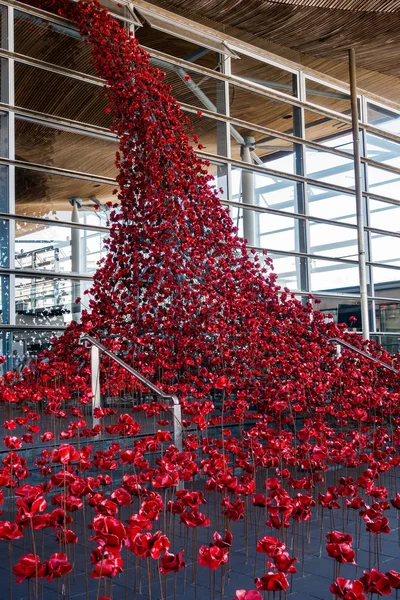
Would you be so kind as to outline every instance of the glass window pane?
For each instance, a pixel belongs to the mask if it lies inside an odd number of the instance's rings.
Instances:
[[[274,176],[239,168],[232,168],[232,200],[239,202],[252,203],[257,204],[263,207],[288,212],[298,212],[297,199],[297,183],[293,181]],[[252,178],[253,182],[254,195],[250,202],[245,198],[243,198],[243,177]],[[251,189],[251,185],[246,188]]]
[[[71,229],[42,223],[15,221],[15,269],[35,269],[59,272],[78,272],[84,274],[91,273],[96,270],[98,262],[104,255],[104,239],[107,234],[95,231]],[[73,232],[80,236],[78,242],[74,236]]]
[[[217,194],[220,199],[228,199],[228,167],[226,164],[214,162],[210,162],[210,164],[207,168],[208,172],[214,178],[208,183],[211,187],[216,189]]]
[[[372,334],[370,339],[376,342],[382,346],[384,350],[391,354],[396,354],[400,353],[400,338],[397,333],[389,334],[380,334],[376,335]],[[393,363],[397,370],[400,366],[397,360],[397,364]]]
[[[236,160],[243,160],[242,146],[241,141],[247,142],[252,151],[252,157],[253,163],[260,167],[264,166],[269,169],[272,169],[292,174],[296,173],[296,165],[298,170],[301,169],[301,147],[300,145],[255,131],[231,125],[230,128],[231,157]],[[242,140],[237,140],[239,134]]]
[[[317,142],[325,146],[339,149],[353,154],[353,147],[351,125],[337,121],[307,110],[304,111],[305,129],[305,135],[307,140]]]
[[[226,110],[225,105],[225,86],[224,82],[215,78],[210,75],[205,75],[187,67],[183,68],[165,60],[157,58],[152,58],[150,63],[165,73],[165,77],[164,82],[172,88],[172,94],[179,102],[214,112],[225,114]]]
[[[231,70],[232,74],[250,82],[280,91],[291,96],[297,96],[297,76],[289,71],[270,64],[259,59],[237,52],[241,60],[231,60]]]
[[[400,143],[398,143],[380,136],[372,135],[374,134],[366,133],[367,147],[367,156],[376,161],[400,168]]]
[[[267,256],[273,260],[274,272],[278,275],[277,284],[283,287],[287,287],[291,290],[301,290],[300,277],[299,258],[297,257],[268,252]]]
[[[397,135],[400,134],[400,114],[393,111],[376,105],[368,102],[367,109],[367,122],[372,125],[381,129]]]
[[[15,49],[17,53],[80,72],[95,74],[95,70],[91,60],[90,46],[84,43],[82,38],[76,29],[59,23],[54,23],[22,11],[15,10],[14,29],[14,39]]]
[[[230,85],[229,97],[230,113],[232,117],[243,120],[284,133],[293,134],[293,106],[285,103],[272,100],[262,95],[237,87],[234,85]]]
[[[200,117],[189,112],[188,114],[193,130],[190,132],[186,126],[187,135],[189,136],[189,143],[193,145],[194,149],[198,150],[198,145],[202,146],[201,151],[211,154],[222,156],[227,156],[227,141],[226,128],[227,126],[225,122],[203,117],[205,116]],[[198,136],[198,142],[195,143],[192,138],[194,134]]]
[[[336,221],[356,224],[356,209],[355,196],[350,194],[343,194],[326,188],[322,188],[311,185],[307,185],[309,215]]]
[[[387,235],[380,235],[372,232],[370,233],[371,247],[371,258],[372,262],[383,262],[387,264],[399,266],[400,268],[400,237],[396,237]]]
[[[400,175],[368,165],[367,167],[368,187],[369,192],[395,199],[400,201]]]
[[[9,67],[8,59],[4,58],[0,58],[0,98],[1,102],[5,103],[9,103],[9,92],[8,88],[9,84],[8,71],[8,65]]]
[[[309,221],[309,227],[310,249],[311,254],[316,254],[338,258],[352,258],[357,255],[357,230],[323,223]]]
[[[238,229],[238,236],[242,237],[246,236],[249,244],[261,248],[265,248],[273,250],[298,251],[297,231],[299,224],[299,220],[284,214],[280,215],[253,211],[236,207],[230,207],[230,213],[234,224]],[[250,239],[248,227],[254,232],[254,240]]]
[[[349,114],[351,113],[351,104],[350,95],[347,93],[313,80],[306,78],[306,99],[310,102],[340,113]]]
[[[0,267],[9,267],[9,221],[2,219],[0,221]]]
[[[398,298],[399,296],[400,268],[400,265],[393,268],[371,266],[375,290],[375,294],[384,296]],[[387,283],[392,283],[392,285],[388,287]]]
[[[393,332],[400,332],[400,303],[396,302],[384,301],[380,302],[376,300],[375,304],[376,308],[376,331]],[[393,339],[393,342],[398,342],[396,350],[400,347],[400,337],[397,339]]]
[[[8,330],[0,331],[0,354],[4,355],[7,360],[3,367],[4,371],[11,370],[19,371],[28,366],[32,360],[36,358],[38,354],[49,347],[51,339],[60,335],[63,331],[43,330],[18,330],[14,331]]]
[[[7,213],[9,210],[9,203],[8,182],[8,166],[4,165],[0,165],[0,212]]]
[[[174,57],[190,61],[213,70],[219,69],[223,58],[219,53],[200,44],[193,41],[189,41],[165,31],[151,27],[145,22],[142,27],[138,27],[135,32],[135,36],[138,40],[140,45],[168,54]]]
[[[347,159],[340,156],[306,147],[306,159],[307,177],[315,180],[319,180],[328,183],[349,188],[354,188],[355,184],[354,169],[354,164],[351,158]]]
[[[81,308],[88,306],[88,296],[83,295],[84,291],[90,288],[92,282],[88,281],[49,277],[30,278],[26,277],[15,277],[15,302],[16,324],[33,325],[63,326],[74,320],[79,320]],[[81,304],[74,303],[77,297],[83,298]]]
[[[82,198],[82,206],[80,210],[81,222],[87,224],[104,226],[110,209],[105,203],[110,202],[117,202],[117,196],[112,194],[115,186],[59,175],[54,175],[39,171],[16,167],[15,172],[15,214],[58,220],[71,221],[72,207],[69,198]]]
[[[3,48],[8,48],[8,31],[7,6],[1,5],[0,6],[0,47]]]
[[[328,319],[332,319],[336,323],[345,323],[349,331],[361,331],[361,306],[360,299],[356,299],[352,300],[344,298],[334,298],[322,296],[316,296],[313,301],[314,309],[324,313]],[[349,318],[354,316],[357,320],[354,322]],[[316,300],[320,301],[317,303],[314,301]]]
[[[0,111],[0,156],[7,158],[9,155],[9,126],[8,128],[9,120],[8,113]]]
[[[273,250],[295,251],[299,251],[298,244],[297,235],[299,220],[284,216],[266,213],[258,213],[259,248],[269,248]]]
[[[103,87],[25,64],[15,61],[15,105],[45,114],[53,115],[72,120],[106,128],[110,127],[111,115],[105,112],[107,101]]]
[[[371,199],[369,199],[369,225],[374,228],[383,229],[396,232],[399,232],[400,228],[400,206]]]
[[[324,291],[326,292],[355,293],[359,292],[359,272],[357,264],[342,263],[317,259],[310,259],[310,279],[312,292]]]
[[[0,278],[0,323],[5,324],[9,323],[9,277],[1,275]],[[1,354],[1,347],[0,349],[0,356]]]
[[[115,162],[115,157],[118,146],[117,140],[92,135],[76,133],[70,130],[58,129],[40,122],[24,120],[18,117],[15,122],[15,153],[18,160],[74,171],[114,178],[117,173]]]

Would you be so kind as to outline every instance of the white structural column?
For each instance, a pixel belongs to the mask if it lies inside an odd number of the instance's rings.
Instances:
[[[355,50],[352,47],[349,52],[350,91],[351,95],[352,128],[353,136],[354,162],[355,185],[356,195],[357,232],[358,248],[359,274],[362,326],[363,339],[369,339],[370,335],[369,328],[368,294],[367,289],[367,277],[365,243],[364,216],[362,189],[362,180],[361,159],[358,117],[358,109]]]
[[[80,230],[72,226],[71,231],[71,269],[73,273],[81,274],[81,247]],[[81,293],[80,284],[79,280],[72,283],[72,318],[77,321],[80,320],[80,313],[81,315],[80,304],[75,303],[76,298],[80,297]],[[71,221],[73,223],[80,224],[79,210],[82,206],[82,199],[79,197],[73,197],[68,200],[72,206]]]
[[[243,209],[243,237],[248,240],[248,245],[253,246],[257,246],[257,236],[256,219],[257,215],[256,211]],[[242,202],[249,205],[254,205],[255,191],[255,173],[249,170],[242,170]],[[252,153],[254,150],[255,139],[252,137],[245,137],[244,142],[241,146],[241,158],[243,162],[251,165],[253,164]]]
[[[94,417],[94,409],[101,406],[100,383],[100,352],[98,347],[93,344],[91,346],[91,380],[92,400],[92,404],[93,426],[99,423],[99,420]]]

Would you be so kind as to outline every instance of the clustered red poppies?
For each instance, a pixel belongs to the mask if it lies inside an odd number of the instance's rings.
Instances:
[[[32,364],[20,373],[6,372],[0,382],[0,400],[13,416],[3,422],[5,453],[0,462],[0,506],[4,506],[4,487],[10,496],[9,520],[0,521],[0,539],[10,544],[22,537],[31,547],[13,567],[17,583],[68,577],[75,567],[73,547],[78,543],[77,514],[90,527],[90,576],[106,583],[121,574],[131,553],[138,569],[145,563],[150,582],[150,563],[162,576],[175,575],[185,567],[184,549],[174,548],[174,527],[182,528],[191,551],[194,580],[199,566],[220,572],[223,583],[234,546],[232,527],[248,527],[249,514],[257,525],[256,555],[265,559],[254,582],[255,590],[237,589],[236,600],[260,600],[263,592],[286,594],[302,559],[287,542],[289,531],[299,541],[313,517],[321,519],[321,533],[327,511],[330,521],[325,555],[333,559],[333,582],[329,590],[339,599],[364,600],[367,594],[387,595],[400,588],[400,574],[392,570],[384,573],[379,570],[380,539],[391,532],[387,511],[400,511],[400,492],[393,495],[387,481],[400,462],[400,385],[394,373],[345,348],[339,358],[327,338],[342,338],[391,366],[392,358],[376,343],[363,341],[313,309],[313,296],[304,304],[278,285],[270,258],[245,248],[207,173],[208,162],[198,159],[187,133],[191,125],[164,82],[164,74],[150,64],[150,57],[130,34],[96,1],[75,3],[64,0],[43,0],[37,4],[73,21],[90,46],[98,74],[105,80],[113,131],[119,136],[117,203],[109,205],[110,236],[105,243],[108,251],[94,278],[88,310]],[[108,406],[96,407],[90,427],[85,417],[91,398],[89,350],[78,343],[83,332],[98,338],[167,393],[177,393],[182,407],[184,439],[182,452],[172,444],[167,405],[145,395],[147,390],[115,363],[103,356],[101,386],[104,396],[123,397],[132,389],[137,400],[121,412]],[[355,579],[340,578],[341,565],[356,565],[361,526],[374,546],[373,566]],[[35,537],[46,528],[54,532],[55,552],[42,562]],[[354,535],[334,528],[335,515],[342,514],[341,525],[355,523]],[[197,544],[197,531],[215,530],[210,544]],[[42,483],[28,484],[32,469],[38,470]],[[143,433],[140,418],[154,425],[154,433]],[[22,451],[30,448],[37,453],[33,464]]]

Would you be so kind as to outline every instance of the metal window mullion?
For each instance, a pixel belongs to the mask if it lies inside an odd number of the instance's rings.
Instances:
[[[371,264],[373,262],[372,241],[371,242],[372,232],[369,228],[371,224],[370,215],[370,201],[368,195],[363,195],[363,199],[365,210],[364,232],[366,255],[366,266],[368,274],[369,287],[367,283],[368,294],[373,299],[369,301],[370,311],[368,311],[370,315],[370,327],[374,332],[377,329],[376,316],[375,287],[374,282],[374,270]],[[360,131],[360,145],[361,155],[365,157],[367,156],[367,136],[365,128],[361,126]],[[363,190],[368,193],[368,165],[366,162],[362,162],[362,167],[363,171],[362,176]],[[362,120],[366,121],[367,110],[366,100],[364,96],[362,96],[361,106],[362,116]]]
[[[0,268],[0,275],[7,275],[20,277],[24,278],[45,279],[59,279],[75,281],[93,281],[93,275],[79,274],[74,273],[70,272],[61,272],[40,270],[28,269],[16,269]]]
[[[230,86],[229,81],[225,79],[224,83],[225,105],[226,127],[226,138],[227,158],[230,159],[231,157],[231,147],[230,124],[230,106],[229,102]],[[225,169],[226,167],[226,196],[227,200],[232,200],[232,169],[230,163],[227,163]],[[231,71],[231,56],[225,56],[222,63],[223,73],[229,75],[230,75]]]
[[[7,102],[10,107],[14,107],[15,97],[15,87],[14,68],[15,64],[13,58],[7,58],[8,74],[7,72],[8,80]],[[11,163],[8,167],[8,213],[11,214],[15,212],[15,167]],[[11,109],[8,114],[8,156],[11,161],[15,160],[15,114]],[[15,311],[15,275],[10,272],[9,279],[9,324],[14,325],[16,320]],[[14,52],[14,8],[8,5],[7,14],[7,26],[8,32],[7,43],[7,47],[10,52]],[[14,270],[15,264],[15,233],[14,220],[8,219],[9,235],[9,268]]]
[[[92,231],[94,235],[97,233],[110,233],[110,227],[99,226],[81,223],[79,224],[67,221],[60,221],[53,219],[44,218],[38,217],[34,217],[27,215],[15,214],[10,212],[10,214],[2,213],[0,211],[0,218],[9,218],[16,221],[41,224],[42,226],[51,227],[62,227],[70,229],[72,228],[85,230]]]

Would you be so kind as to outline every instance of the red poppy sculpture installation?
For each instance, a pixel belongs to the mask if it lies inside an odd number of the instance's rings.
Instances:
[[[361,600],[370,595],[391,595],[400,590],[400,572],[381,570],[382,548],[392,529],[398,527],[400,495],[396,487],[396,469],[400,460],[400,389],[397,374],[383,365],[392,366],[392,359],[379,345],[357,339],[313,309],[311,296],[305,305],[277,285],[270,259],[245,248],[207,173],[207,163],[198,158],[187,134],[188,121],[146,51],[96,2],[65,2],[41,2],[39,6],[73,20],[90,46],[98,74],[103,78],[114,130],[120,140],[117,202],[110,207],[110,235],[106,243],[108,252],[99,267],[81,323],[75,323],[23,373],[5,372],[0,387],[5,434],[0,470],[0,502],[3,509],[0,537],[10,557],[10,595],[15,583],[29,586],[29,594],[39,599],[49,587],[65,600],[76,591],[103,600],[156,594],[163,599],[168,597],[168,581],[173,581],[174,598],[179,592],[177,581],[200,597],[250,599],[287,596],[304,573],[306,553],[321,555],[332,564],[332,578],[327,579],[326,592],[348,600]],[[78,343],[82,334],[92,335],[168,393],[179,395],[185,433],[182,452],[172,444],[166,405],[146,396],[136,403],[134,392],[145,391],[124,369],[103,357],[101,387],[104,395],[121,401],[96,408],[90,428],[86,416],[91,403],[89,351]],[[328,338],[343,338],[382,362],[378,364],[345,348],[339,357]],[[250,567],[252,578],[235,575],[236,551]],[[318,542],[312,542],[311,522],[318,522]],[[131,404],[122,401],[128,393]]]

